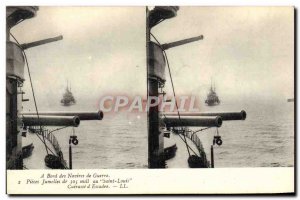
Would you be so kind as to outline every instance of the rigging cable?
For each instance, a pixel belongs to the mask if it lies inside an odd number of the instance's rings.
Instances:
[[[27,57],[25,51],[21,48],[24,55],[25,62],[26,64],[29,77],[31,86],[32,93],[33,95],[34,103],[38,119],[38,123],[40,127],[40,132],[42,132],[42,135],[43,139],[42,139],[37,135],[39,134],[36,134],[40,140],[44,143],[47,155],[49,154],[48,149],[52,152],[53,155],[53,153],[49,147],[47,145],[45,139],[45,137],[42,131],[42,127],[40,123],[40,120],[37,106],[34,90],[32,82],[31,75],[28,62]],[[18,41],[11,32],[10,34],[19,46],[21,47],[20,43]]]
[[[173,82],[172,77],[172,76],[169,63],[168,60],[167,54],[166,54],[165,50],[162,49],[164,55],[166,59],[168,69],[171,82],[173,93],[173,95],[175,99],[175,104],[177,109],[178,117],[181,124],[181,119],[178,106],[176,96]],[[191,156],[189,149],[190,148],[187,142],[185,134],[183,134],[184,138],[184,140],[183,140],[186,145],[186,146],[189,156]],[[161,48],[161,44],[160,43],[152,33],[150,32],[151,35],[159,45]],[[180,138],[182,139],[181,136]]]
[[[207,128],[203,128],[195,131],[189,130],[193,132],[192,135],[197,134],[195,133],[200,132],[208,129],[212,127],[205,127]]]
[[[49,134],[56,131],[69,127],[70,126],[66,126],[58,128],[57,128],[53,130],[50,131]]]
[[[149,87],[149,82],[148,84],[149,77],[149,73],[148,75],[149,69],[148,61],[149,55],[149,48],[150,34],[147,33],[150,33],[149,24],[149,18],[148,20],[149,10],[147,5],[146,7],[146,55],[147,69],[147,73],[146,71],[147,77],[146,83],[147,87],[147,91],[146,95],[147,97],[146,101],[147,99],[147,104],[146,104],[148,107],[148,101]],[[147,120],[147,130],[150,130],[149,129],[149,120]],[[148,135],[149,135],[149,131],[148,131]],[[148,108],[147,109],[148,111]],[[148,116],[148,113],[147,114]]]
[[[196,155],[197,155],[197,154],[190,146],[186,144],[189,149]],[[181,140],[185,143],[185,142],[181,135],[180,136],[180,132],[178,135]],[[163,115],[166,120],[166,116],[164,113]],[[186,135],[184,134],[183,134],[184,136]]]

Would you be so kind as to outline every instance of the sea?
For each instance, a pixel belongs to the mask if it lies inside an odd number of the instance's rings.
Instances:
[[[239,111],[244,110],[248,113],[246,120],[240,121],[224,121],[218,131],[224,143],[220,146],[214,145],[214,164],[216,168],[245,167],[294,167],[294,161],[295,148],[294,139],[295,130],[294,115],[294,103],[283,100],[276,102],[272,101],[258,102],[247,102],[243,101],[237,102],[222,102],[217,106],[208,106],[202,105],[202,111]],[[58,140],[66,160],[68,163],[69,141],[69,137],[73,135],[77,136],[79,141],[78,145],[72,145],[72,163],[73,169],[118,169],[147,168],[148,145],[147,138],[147,113],[143,112],[130,113],[125,111],[114,113],[104,113],[104,120],[94,121],[81,121],[79,127],[72,128],[72,127],[53,132]],[[217,134],[217,128],[211,128],[197,133],[207,153],[207,157],[210,158],[210,148],[213,142],[213,138]],[[44,107],[39,108],[39,110],[66,110],[70,111],[91,110],[97,110],[96,106],[87,106],[83,104],[77,103],[78,104],[66,107],[60,105]],[[45,149],[40,149],[42,145],[35,145],[39,140],[35,139],[34,143],[33,158],[26,159],[25,163],[32,168],[40,168],[42,165],[35,165],[34,163],[38,156],[43,160],[43,156]],[[187,167],[178,162],[177,168]],[[48,127],[49,130],[53,130],[58,127]],[[198,130],[201,128],[192,128],[192,130]]]

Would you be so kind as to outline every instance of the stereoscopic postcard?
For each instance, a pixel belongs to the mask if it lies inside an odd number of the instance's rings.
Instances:
[[[7,194],[14,195],[37,194],[65,194],[69,195],[88,194],[278,194],[295,192],[295,37],[295,7],[265,7],[137,6],[107,7],[99,6],[6,6],[6,154]]]

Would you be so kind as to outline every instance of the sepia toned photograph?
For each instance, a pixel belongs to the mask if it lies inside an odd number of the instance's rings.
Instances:
[[[18,183],[28,185],[64,184],[63,178],[70,179],[67,190],[88,189],[111,188],[128,188],[128,194],[146,193],[142,190],[128,187],[134,178],[115,179],[107,177],[101,182],[89,182],[89,170],[142,170],[146,173],[171,173],[175,170],[185,169],[185,173],[208,173],[217,175],[217,170],[252,169],[280,169],[294,171],[295,163],[295,42],[295,7],[274,6],[254,7],[180,6],[125,6],[121,7],[81,6],[6,6],[6,168],[9,174],[42,170],[38,180],[26,178]],[[199,194],[204,193],[215,194],[221,191],[184,190],[178,193]],[[17,184],[16,177],[8,174],[8,184]],[[97,179],[107,176],[94,172],[91,178]],[[77,182],[71,180],[84,177],[88,179]],[[10,189],[8,193],[18,194],[18,190]],[[83,170],[88,174],[82,175],[76,170]],[[264,193],[274,192],[267,188]],[[294,191],[274,191],[282,193]],[[295,184],[291,180],[287,185]],[[29,193],[36,194],[35,190]]]

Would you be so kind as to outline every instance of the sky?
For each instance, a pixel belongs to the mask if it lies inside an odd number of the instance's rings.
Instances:
[[[294,11],[292,7],[181,7],[177,13],[176,17],[165,21],[153,28],[152,32],[161,43],[166,43],[186,38],[202,35],[205,36],[203,40],[167,50],[174,83],[177,93],[188,93],[198,95],[203,99],[207,93],[212,79],[216,86],[217,92],[221,99],[250,99],[255,100],[260,99],[268,101],[273,100],[280,100],[293,97],[294,89]],[[167,90],[171,92],[171,87]]]
[[[146,74],[145,27],[145,7],[40,7],[36,17],[25,21],[14,27],[11,31],[21,44],[59,35],[63,35],[63,40],[48,44],[28,49],[26,52],[30,67],[37,100],[39,107],[46,105],[59,104],[68,81],[71,85],[71,89],[78,103],[83,102],[87,104],[96,104],[102,95],[125,94],[139,94],[146,95]],[[32,101],[29,81],[27,72],[25,78],[24,90]]]
[[[180,7],[176,17],[166,20],[153,28],[152,32],[162,44],[200,35],[204,36],[203,40],[167,50],[168,59],[170,63],[176,94],[195,95],[204,100],[210,86],[211,78],[215,84],[220,99],[257,99],[270,100],[292,98],[294,91],[294,12],[293,7]],[[23,22],[10,30],[21,44],[59,35],[63,35],[64,40],[26,50],[36,95],[39,104],[48,105],[59,102],[68,81],[72,87],[72,91],[77,101],[95,103],[102,95],[146,95],[145,7],[40,7],[35,18]],[[28,75],[25,73],[24,91],[31,97]],[[171,85],[168,77],[165,91],[171,95]]]

